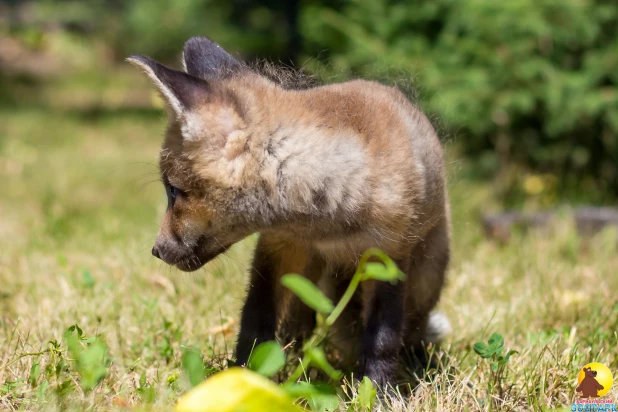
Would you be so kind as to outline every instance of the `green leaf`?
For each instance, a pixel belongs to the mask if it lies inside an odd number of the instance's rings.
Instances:
[[[152,385],[147,384],[146,374],[145,372],[140,375],[139,384],[141,385],[136,390],[142,401],[149,403],[153,403],[156,398],[156,392]]]
[[[190,383],[192,387],[196,386],[203,381],[205,376],[204,371],[204,367],[202,358],[200,352],[195,349],[189,348],[184,350],[181,358],[181,362],[182,368],[186,373]]]
[[[70,352],[75,360],[75,368],[80,377],[80,385],[86,393],[93,389],[107,374],[107,346],[99,340],[84,348],[76,336],[72,334],[67,334],[67,344]]]
[[[82,337],[81,340],[84,344],[89,345],[97,341],[98,338],[96,337]]]
[[[504,357],[504,362],[505,364],[508,363],[509,360],[512,355],[520,353],[518,351],[514,350],[509,350],[505,356]]]
[[[313,309],[321,313],[328,314],[332,312],[334,308],[332,301],[327,297],[309,280],[302,276],[295,274],[289,274],[283,276],[281,280],[282,284],[293,292],[300,300]]]
[[[177,373],[173,373],[169,375],[168,376],[166,379],[166,383],[169,385],[167,386],[173,387],[176,382],[178,379],[179,375]]]
[[[261,344],[252,352],[247,365],[248,368],[266,377],[271,377],[277,373],[285,365],[286,359],[282,348],[276,341],[269,341]]]
[[[342,377],[342,373],[332,367],[328,361],[324,352],[320,347],[313,347],[306,351],[307,356],[311,359],[311,364],[319,368],[324,372],[332,379],[339,381]]]
[[[80,355],[79,360],[80,367],[82,374],[81,386],[87,391],[92,389],[106,376],[107,370],[105,364],[106,364],[107,346],[99,340],[93,344],[87,347],[85,351]]]
[[[40,374],[40,364],[38,360],[37,360],[31,365],[28,381],[31,387],[35,388],[37,385]]]
[[[58,363],[56,365],[54,369],[54,370],[56,377],[56,378],[60,378],[61,373],[68,370],[69,368],[65,360],[64,359],[60,359]]]
[[[83,335],[83,332],[81,328],[76,324],[74,324],[67,328],[64,335],[71,334],[76,331],[78,339],[82,339]],[[56,347],[58,347],[57,342],[56,343]]]
[[[334,411],[338,409],[339,405],[339,399],[337,395],[319,394],[321,395],[317,395],[311,396],[308,400],[309,407],[314,411],[326,412],[327,411]]]
[[[94,277],[91,273],[91,272],[87,270],[83,270],[82,273],[82,285],[87,288],[93,288],[96,283],[96,281]]]
[[[0,387],[0,393],[3,394],[8,394],[14,390],[18,388],[24,384],[24,380],[23,378],[19,378],[14,381],[5,381],[3,385],[1,386]]]
[[[144,372],[140,375],[139,382],[140,388],[145,388],[147,384],[147,380],[146,373]]]
[[[394,282],[405,279],[405,274],[401,272],[395,263],[386,253],[379,249],[375,248],[370,248],[363,254],[363,258],[374,257],[380,259],[385,269],[381,269],[376,265],[376,262],[370,262],[366,263],[364,268],[362,268],[364,272],[371,271],[378,271],[377,276],[386,277],[388,281]],[[381,265],[378,262],[377,265]]]
[[[44,399],[47,391],[50,385],[49,384],[48,380],[44,380],[38,387],[36,391],[36,397],[40,400]]]
[[[503,351],[504,347],[504,341],[503,337],[499,334],[497,333],[493,333],[495,334],[492,334],[488,341],[489,346],[489,351],[491,351],[493,355],[494,354],[499,354]]]
[[[365,265],[364,272],[362,278],[363,281],[368,280],[373,280],[386,281],[390,282],[394,284],[399,280],[405,280],[405,275],[395,266],[390,268],[381,263],[375,262],[370,262]]]
[[[388,274],[392,277],[393,281],[398,280],[396,279],[403,280],[405,279],[405,274],[402,272],[400,270],[392,259],[385,254],[382,258],[382,260],[387,270]]]
[[[369,378],[366,375],[361,382],[358,389],[358,394],[356,400],[357,404],[362,410],[369,411],[371,410],[376,398],[377,392],[375,387]]]
[[[61,398],[63,398],[71,393],[75,391],[75,386],[73,382],[70,378],[68,378],[54,388],[57,395]]]
[[[331,386],[323,383],[319,383],[313,384],[306,382],[299,382],[295,383],[285,383],[282,387],[289,395],[296,398],[300,397],[307,398],[317,395],[324,395],[322,394],[331,395],[336,394],[335,389]]]
[[[487,358],[491,357],[491,354],[488,354],[488,349],[487,345],[483,342],[478,341],[480,342],[476,342],[473,346],[474,351],[480,356],[483,358]]]

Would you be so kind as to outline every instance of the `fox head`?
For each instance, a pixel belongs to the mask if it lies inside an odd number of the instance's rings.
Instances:
[[[259,146],[260,139],[249,139],[252,134],[261,133],[252,126],[260,114],[251,101],[257,95],[276,89],[276,85],[251,70],[209,39],[202,37],[191,38],[185,45],[183,56],[184,72],[171,69],[145,56],[134,55],[127,60],[141,69],[152,81],[166,102],[169,120],[159,160],[161,177],[167,193],[168,205],[152,252],[154,256],[185,271],[195,270],[224,251],[234,243],[259,229],[263,220],[268,218],[268,210],[257,210],[254,202],[248,199],[259,195],[254,181],[258,173],[252,167],[263,162],[258,159],[265,149]]]
[[[168,206],[152,251],[155,256],[185,271],[196,270],[236,242],[255,232],[275,231],[280,235],[319,239],[358,232],[364,225],[369,195],[366,190],[370,168],[360,134],[364,130],[386,129],[387,125],[368,124],[376,117],[388,123],[389,116],[375,116],[375,110],[366,104],[365,87],[372,87],[388,101],[393,93],[365,83],[349,85],[346,93],[336,85],[328,90],[305,83],[304,78],[292,77],[280,71],[263,72],[254,70],[234,58],[213,41],[197,36],[185,44],[183,56],[184,71],[175,71],[145,56],[132,56],[127,60],[144,71],[158,89],[166,103],[169,121],[160,156],[160,169],[168,200]],[[375,151],[384,152],[379,143],[385,139],[376,139]],[[356,99],[349,99],[350,90],[355,90]]]

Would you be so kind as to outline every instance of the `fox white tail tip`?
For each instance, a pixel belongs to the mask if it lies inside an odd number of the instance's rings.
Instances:
[[[444,313],[440,312],[432,312],[429,316],[427,331],[427,335],[426,337],[427,341],[435,344],[440,342],[444,337],[450,334],[452,330],[451,325],[448,319]]]

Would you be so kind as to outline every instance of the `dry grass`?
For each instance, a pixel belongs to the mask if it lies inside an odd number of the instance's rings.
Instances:
[[[183,347],[199,347],[208,369],[221,369],[232,351],[246,279],[245,273],[254,239],[249,239],[193,275],[171,270],[150,256],[150,250],[165,203],[155,164],[164,121],[158,112],[65,111],[36,106],[0,108],[0,384],[0,410],[73,410],[132,407],[168,410],[188,386],[180,364]],[[477,216],[492,201],[490,187],[458,178],[468,166],[460,161],[450,165],[451,189],[454,212],[454,260],[449,273],[449,281],[440,306],[453,323],[453,331],[438,354],[443,368],[418,386],[413,396],[381,406],[398,410],[548,410],[571,406],[577,371],[588,361],[600,361],[616,372],[618,348],[618,257],[614,232],[604,232],[583,249],[566,212],[549,231],[516,236],[510,244],[502,247],[482,239]],[[77,323],[87,337],[98,336],[109,348],[110,363],[104,380],[90,393],[83,392],[80,373],[67,352],[27,355],[47,350],[49,340],[57,340],[64,350],[63,331]],[[494,331],[503,334],[507,347],[518,351],[500,377],[470,349],[476,341],[487,339]],[[38,362],[40,373],[31,373]],[[618,398],[615,387],[611,396]]]

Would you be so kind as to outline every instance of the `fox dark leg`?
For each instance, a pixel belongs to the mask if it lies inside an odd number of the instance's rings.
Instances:
[[[263,342],[274,339],[277,325],[278,314],[275,299],[275,274],[276,266],[275,257],[271,255],[258,242],[251,271],[248,294],[242,311],[240,329],[236,349],[236,364],[240,366],[246,364],[253,349]]]
[[[405,303],[405,286],[400,283],[393,285],[386,282],[372,282],[363,286],[365,327],[361,339],[359,376],[367,376],[379,387],[385,390],[394,388],[396,384],[396,375],[401,347],[402,347]]]
[[[277,329],[283,318],[288,294],[280,284],[280,280],[283,275],[290,273],[303,273],[309,261],[308,246],[272,236],[261,235],[257,245],[251,271],[250,281],[248,294],[242,311],[240,329],[236,350],[236,365],[246,364],[253,349],[261,343],[275,339]],[[310,314],[304,313],[304,318],[310,318]]]
[[[360,340],[364,327],[362,316],[363,310],[362,294],[358,291],[344,309],[329,331],[329,343],[338,351],[342,366],[350,366],[355,364],[359,360]],[[344,267],[335,267],[328,275],[332,288],[328,296],[335,302],[339,302],[343,296],[349,285],[350,281],[356,270],[355,266]]]
[[[450,254],[449,249],[449,240],[448,223],[444,221],[435,226],[425,237],[424,241],[415,247],[410,256],[410,261],[406,285],[407,289],[406,304],[406,321],[404,339],[406,348],[416,357],[417,365],[425,368],[429,362],[426,351],[426,346],[430,343],[437,343],[445,331],[441,330],[444,326],[448,327],[448,322],[443,316],[446,326],[435,322],[440,318],[431,318],[430,314],[438,302],[443,287]]]

